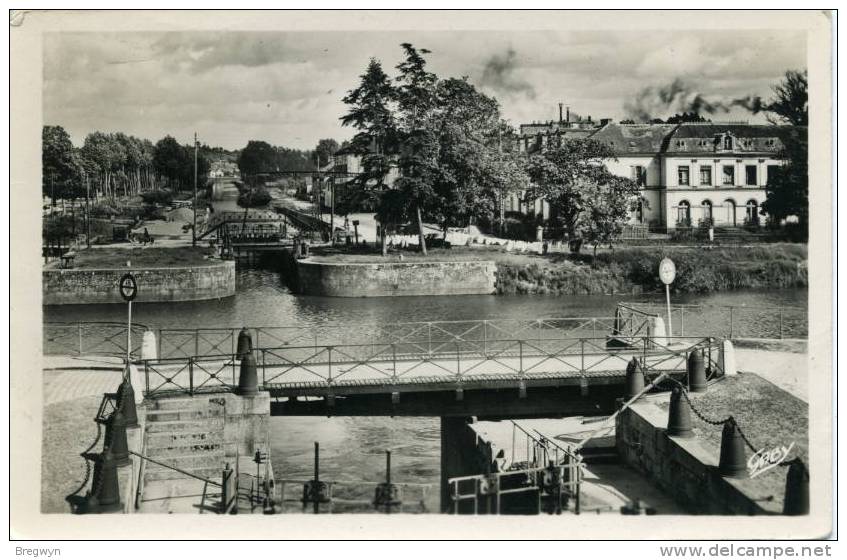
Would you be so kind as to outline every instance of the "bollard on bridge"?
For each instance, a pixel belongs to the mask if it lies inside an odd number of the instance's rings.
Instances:
[[[803,461],[799,457],[790,462],[786,478],[786,484],[783,508],[783,515],[808,515],[810,510],[809,497],[809,472]]]
[[[238,358],[241,359],[248,354],[252,353],[252,339],[246,327],[243,327],[239,333],[237,343],[236,353]]]
[[[691,392],[705,392],[707,389],[707,383],[705,370],[704,357],[700,350],[695,349],[690,352],[687,361],[687,368],[689,388]]]
[[[255,358],[252,353],[247,353],[241,358],[239,381],[236,393],[242,396],[254,396],[258,394],[258,385],[257,366]]]
[[[633,357],[627,365],[626,370],[626,397],[629,399],[641,393],[644,389],[644,377],[637,358]]]
[[[126,420],[119,407],[109,417],[106,421],[100,421],[106,423],[105,445],[110,451],[112,458],[117,466],[125,466],[130,464],[130,460],[127,440],[127,427]]]
[[[722,433],[719,464],[719,472],[724,477],[741,479],[749,477],[746,462],[745,443],[742,437],[737,424],[731,416],[724,424]]]
[[[682,394],[683,389],[679,387],[674,387],[671,394],[668,422],[667,431],[667,435],[675,437],[692,437],[693,435],[691,416],[691,406],[687,398]]]
[[[123,511],[123,505],[120,499],[120,487],[117,469],[118,465],[110,448],[107,446],[102,453],[86,455],[87,459],[94,461],[94,466],[91,491],[87,494],[86,499],[80,510],[80,513],[113,513]]]

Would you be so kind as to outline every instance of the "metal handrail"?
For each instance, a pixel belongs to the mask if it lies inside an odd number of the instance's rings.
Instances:
[[[519,379],[548,371],[541,367],[546,363],[560,362],[566,369],[583,376],[610,360],[614,361],[613,369],[623,369],[631,356],[639,356],[644,370],[663,371],[685,369],[669,364],[669,360],[685,360],[692,350],[704,350],[710,367],[717,365],[711,349],[717,348],[717,339],[710,337],[643,337],[634,337],[634,344],[628,347],[605,348],[608,338],[590,337],[537,340],[494,339],[488,341],[489,352],[481,352],[477,343],[454,344],[449,351],[423,352],[418,343],[384,344],[377,351],[372,344],[293,346],[255,350],[261,356],[257,363],[261,386],[269,387],[291,372],[311,380],[332,386],[353,372],[360,381],[362,372],[367,372],[369,380],[385,379],[385,383],[396,383],[404,379],[419,377],[417,369],[425,365],[438,369],[438,377],[459,382],[492,372],[483,370],[494,365],[495,373],[512,375]],[[146,393],[150,395],[162,392],[230,391],[236,384],[236,363],[241,356],[227,353],[143,361]],[[231,368],[233,382],[227,383],[221,374]]]

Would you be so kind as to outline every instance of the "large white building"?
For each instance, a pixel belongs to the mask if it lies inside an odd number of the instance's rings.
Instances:
[[[766,199],[765,188],[769,175],[774,168],[784,164],[779,158],[785,138],[807,134],[803,127],[762,125],[739,123],[628,124],[607,122],[586,135],[584,129],[570,131],[564,130],[535,131],[533,142],[528,135],[521,135],[519,148],[522,152],[531,152],[570,134],[591,138],[606,144],[616,153],[616,159],[605,162],[610,171],[621,176],[630,177],[641,185],[645,204],[632,214],[631,223],[671,228],[689,225],[696,226],[710,219],[715,226],[731,226],[762,223],[761,203]],[[552,212],[545,200],[525,203],[519,195],[506,202],[506,209],[528,213],[541,213],[546,220]]]

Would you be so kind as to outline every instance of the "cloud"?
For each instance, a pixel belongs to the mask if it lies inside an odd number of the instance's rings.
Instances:
[[[511,96],[522,95],[535,100],[536,94],[534,87],[527,81],[516,75],[518,68],[516,51],[511,47],[503,53],[494,54],[486,61],[479,84],[483,87],[489,88],[496,93],[501,93]]]

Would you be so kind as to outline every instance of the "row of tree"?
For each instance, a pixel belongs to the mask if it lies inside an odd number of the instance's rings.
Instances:
[[[238,155],[237,162],[243,175],[250,176],[272,172],[301,171],[313,171],[328,164],[340,146],[335,139],[320,139],[314,150],[299,150],[278,146],[274,146],[264,141],[250,140]]]
[[[450,227],[463,227],[476,220],[492,222],[503,217],[503,200],[513,192],[525,192],[527,202],[541,197],[562,210],[557,217],[571,239],[584,238],[596,245],[620,232],[627,210],[638,202],[639,189],[632,180],[610,174],[603,161],[615,156],[606,146],[591,140],[572,140],[549,146],[527,158],[518,152],[512,127],[501,117],[498,101],[478,91],[466,78],[440,78],[427,70],[424,55],[429,52],[404,42],[405,59],[396,66],[397,76],[391,80],[377,60],[372,58],[358,86],[343,98],[349,109],[341,122],[356,129],[347,151],[362,157],[362,172],[350,183],[352,195],[336,204],[341,213],[369,198],[374,200],[377,217],[386,234],[409,222],[416,223],[421,251],[426,254],[423,221],[438,223],[445,232]],[[387,189],[386,178],[395,166],[399,176],[391,189]]]
[[[166,136],[154,144],[148,140],[121,133],[94,132],[87,135],[81,147],[74,147],[69,136],[62,126],[44,126],[42,133],[42,194],[54,200],[61,198],[69,199],[87,197],[113,199],[120,196],[127,197],[165,188],[174,191],[192,189],[194,180],[194,148],[189,145],[182,145],[170,136]],[[203,181],[209,170],[209,154],[221,150],[203,146],[198,149],[197,164],[198,181]]]

